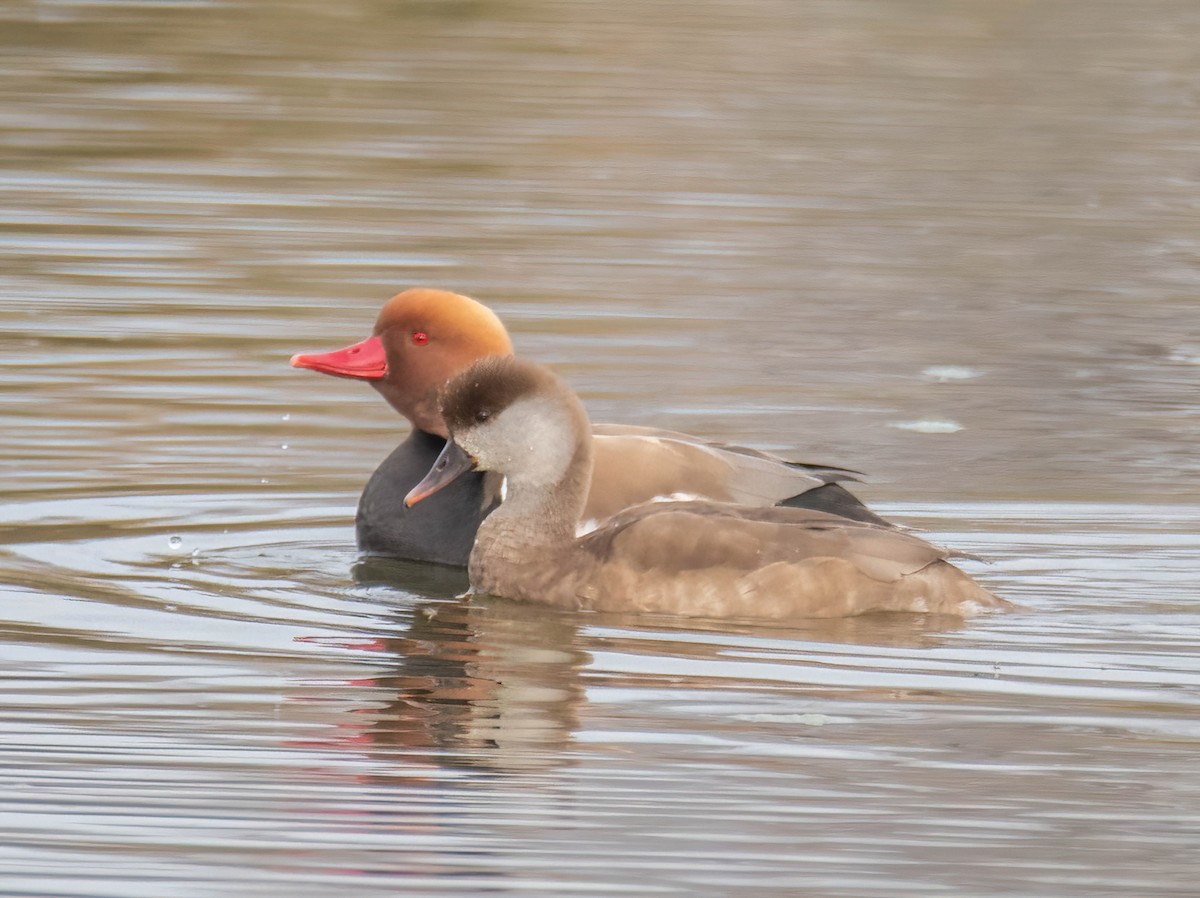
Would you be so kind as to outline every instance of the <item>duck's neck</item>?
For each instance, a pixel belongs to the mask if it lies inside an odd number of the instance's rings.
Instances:
[[[565,474],[556,482],[547,484],[512,478],[507,481],[505,498],[501,505],[486,518],[480,527],[474,553],[487,554],[501,550],[506,558],[536,554],[550,547],[568,543],[575,539],[577,526],[585,505],[591,482],[592,466],[591,444],[589,438],[577,451]]]

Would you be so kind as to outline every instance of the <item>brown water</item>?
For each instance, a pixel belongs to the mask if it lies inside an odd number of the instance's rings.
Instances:
[[[918,896],[1192,896],[1200,873],[1200,472],[1196,389],[1200,368],[1200,7],[1193,3],[726,0],[699,2],[122,3],[45,0],[0,8],[0,309],[4,494],[0,525],[0,895],[90,897],[496,894]],[[766,627],[749,624],[575,615],[453,598],[464,584],[455,572],[355,559],[352,516],[358,489],[403,431],[370,389],[287,368],[291,352],[332,348],[365,336],[380,302],[413,283],[460,289],[498,309],[523,352],[558,365],[600,420],[658,424],[869,471],[863,494],[886,512],[993,562],[972,571],[1029,612],[956,625],[914,616]]]

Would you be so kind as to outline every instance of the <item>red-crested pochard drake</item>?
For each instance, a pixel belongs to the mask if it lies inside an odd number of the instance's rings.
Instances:
[[[410,491],[406,503],[417,506],[467,471],[493,472],[506,478],[506,499],[480,525],[467,569],[474,592],[574,609],[668,613],[691,616],[772,618],[841,617],[881,611],[922,612],[967,616],[984,610],[1011,607],[946,560],[951,553],[896,529],[802,508],[758,507],[702,500],[649,502],[629,508],[580,538],[575,533],[592,481],[594,439],[584,406],[566,384],[545,367],[509,356],[479,360],[447,385],[440,406],[451,437],[427,477]]]
[[[382,308],[370,338],[327,354],[295,354],[292,366],[369,382],[414,428],[373,474],[360,497],[356,518],[358,548],[367,553],[465,566],[479,525],[499,502],[503,478],[471,472],[417,507],[405,507],[404,496],[425,475],[445,444],[447,432],[438,404],[438,393],[448,380],[482,357],[512,355],[513,348],[505,327],[491,310],[468,297],[441,290],[414,288],[393,297]],[[753,450],[707,442],[675,432],[623,425],[596,425],[592,482],[579,524],[581,532],[632,505],[658,497],[685,496],[764,506],[779,504],[817,509],[852,519],[885,524],[837,482],[858,479],[848,469],[789,462]]]

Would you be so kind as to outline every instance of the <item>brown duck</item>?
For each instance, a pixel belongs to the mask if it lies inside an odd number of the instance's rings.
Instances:
[[[501,478],[469,473],[420,507],[406,508],[403,498],[428,470],[444,446],[447,433],[437,402],[438,393],[448,380],[482,357],[513,354],[512,343],[502,323],[491,310],[466,296],[439,290],[415,288],[396,295],[383,306],[370,338],[333,352],[294,355],[291,365],[369,382],[414,428],[370,477],[359,501],[356,524],[358,546],[363,552],[465,566],[479,523],[498,504]],[[855,472],[835,467],[794,463],[748,449],[709,442],[676,432],[620,425],[595,426],[593,484],[581,515],[581,531],[633,505],[657,497],[685,495],[752,505],[786,505],[815,508],[849,517],[883,523],[838,482],[857,479]]]
[[[649,502],[627,509],[581,538],[575,528],[587,501],[596,445],[584,407],[570,389],[547,368],[521,360],[502,357],[480,360],[450,382],[441,397],[441,414],[451,437],[427,477],[406,496],[410,507],[435,494],[468,470],[503,474],[507,483],[506,500],[481,523],[467,566],[473,591],[579,610],[659,612],[691,616],[772,618],[837,617],[884,611],[923,612],[967,616],[984,610],[1012,608],[946,560],[951,553],[896,529],[809,509],[749,506],[700,500]]]

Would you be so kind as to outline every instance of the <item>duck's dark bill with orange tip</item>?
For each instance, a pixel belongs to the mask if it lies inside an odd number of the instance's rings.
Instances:
[[[475,459],[453,441],[449,440],[439,455],[430,471],[405,497],[404,504],[409,508],[447,486],[463,474],[474,469],[476,465]]]
[[[376,380],[386,377],[388,370],[387,356],[382,342],[378,336],[372,336],[360,342],[341,349],[325,353],[297,354],[292,357],[290,363],[293,367],[310,369],[327,374],[355,379]]]

